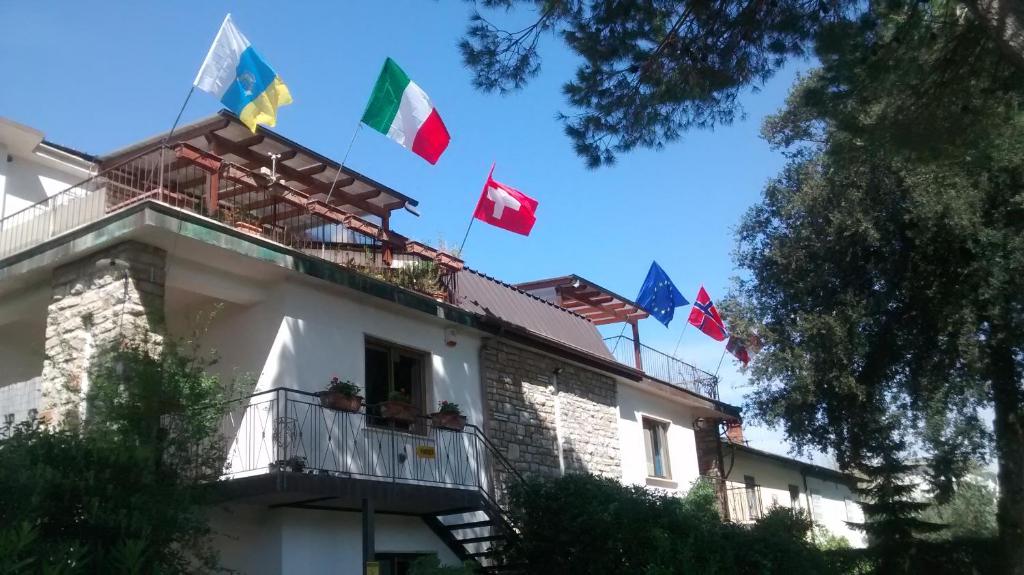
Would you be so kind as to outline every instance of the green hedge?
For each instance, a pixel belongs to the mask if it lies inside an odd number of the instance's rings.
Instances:
[[[526,573],[557,573],[561,575],[693,575],[809,575],[828,574],[867,575],[876,573],[877,564],[871,549],[820,549],[813,543],[812,526],[804,514],[786,507],[772,508],[756,523],[744,526],[721,522],[713,486],[703,482],[696,484],[684,498],[659,494],[638,486],[624,486],[615,480],[585,475],[569,475],[557,480],[531,480],[511,489],[509,512],[518,533],[503,549],[504,561]],[[907,552],[904,573],[967,574],[992,572],[995,547],[991,540],[916,542]]]

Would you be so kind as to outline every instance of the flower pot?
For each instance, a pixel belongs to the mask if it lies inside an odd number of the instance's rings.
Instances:
[[[361,407],[363,398],[357,395],[355,396],[346,395],[336,391],[324,391],[319,394],[321,405],[330,409],[338,411],[353,412],[359,412]]]
[[[396,401],[386,401],[380,404],[380,413],[383,418],[399,422],[410,423],[415,421],[417,414],[417,410],[412,404]]]
[[[438,412],[430,414],[434,426],[440,428],[456,431],[463,431],[467,421],[466,416],[453,412]]]

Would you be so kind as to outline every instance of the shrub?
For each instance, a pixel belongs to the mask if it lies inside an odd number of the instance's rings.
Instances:
[[[86,418],[80,424],[51,429],[22,425],[0,445],[0,522],[0,573],[201,573],[216,570],[218,560],[210,544],[204,507],[206,490],[196,488],[200,482],[217,475],[223,463],[223,449],[214,436],[224,408],[224,389],[216,379],[203,375],[203,363],[169,346],[158,357],[140,346],[109,349],[98,354],[90,371]]]
[[[614,480],[586,475],[569,475],[555,480],[531,480],[510,490],[510,515],[520,533],[505,546],[503,559],[510,565],[527,565],[527,571],[564,574],[617,575],[624,573],[651,575],[697,574],[773,574],[798,575],[826,573],[825,556],[814,547],[809,538],[810,522],[801,514],[777,508],[752,527],[723,524],[718,514],[715,493],[711,485],[699,481],[684,498],[657,493],[638,486],[625,486]]]

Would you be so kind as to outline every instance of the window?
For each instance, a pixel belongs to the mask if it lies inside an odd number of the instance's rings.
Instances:
[[[375,553],[375,560],[380,564],[380,575],[407,575],[410,571],[411,564],[421,558],[433,554],[403,553]]]
[[[810,491],[812,506],[812,520],[816,522],[820,522],[824,519],[823,504],[823,500],[820,494],[812,490]]]
[[[390,393],[398,391],[409,397],[414,405],[422,412],[425,406],[425,354],[375,340],[367,339],[365,350],[365,399],[370,413],[378,414],[377,405],[387,400]]]
[[[671,478],[667,448],[667,423],[646,418],[642,419],[648,476],[665,479]]]
[[[798,485],[789,484],[790,506],[795,509],[800,507],[799,499],[800,495],[800,489]]]
[[[744,481],[746,500],[749,519],[756,519],[760,517],[760,499],[755,477],[750,475],[744,475]]]

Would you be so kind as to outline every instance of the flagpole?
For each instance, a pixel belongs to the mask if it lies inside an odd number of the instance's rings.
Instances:
[[[163,186],[164,166],[164,157],[165,147],[173,135],[188,104],[194,92],[196,85],[193,83],[190,88],[169,131],[161,143],[160,160],[160,167],[158,181],[158,185],[162,190]]]
[[[684,327],[680,334],[673,352],[673,357],[676,357],[683,335],[686,331],[690,324],[688,320],[684,323]]]
[[[724,357],[727,351],[727,346],[723,351],[717,369],[716,367],[715,377],[717,378],[721,366],[724,360]]]
[[[462,241],[460,245],[458,257],[462,258],[462,253],[469,234],[476,218],[476,210],[475,208],[471,217]],[[493,161],[486,183],[485,181],[485,191],[493,176],[493,172],[497,161]],[[479,207],[479,200],[478,205]]]
[[[458,256],[461,260],[463,250],[469,235],[471,229],[476,219],[474,209],[474,213],[471,217],[462,241],[460,245],[459,250]]]
[[[349,144],[336,172],[327,196],[325,203],[329,203],[330,200],[343,167],[352,149],[356,139],[361,130],[362,122],[358,121]]]

